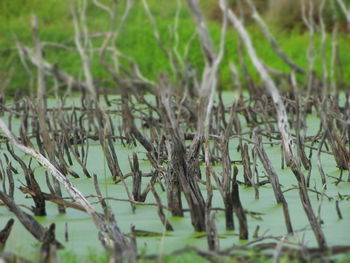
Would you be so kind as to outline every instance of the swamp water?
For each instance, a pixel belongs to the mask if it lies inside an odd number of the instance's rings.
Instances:
[[[116,216],[117,224],[124,233],[130,233],[132,224],[140,234],[137,238],[138,250],[149,254],[168,253],[189,245],[207,249],[207,241],[204,233],[195,233],[192,226],[189,213],[185,212],[185,218],[171,217],[170,212],[165,212],[174,228],[174,232],[166,232],[158,216],[156,206],[142,205],[136,205],[135,213],[133,213],[130,203],[125,201],[107,200]],[[340,171],[337,167],[332,155],[321,154],[321,161],[327,177],[327,189],[323,189],[317,163],[317,152],[313,151],[312,168],[310,183],[310,188],[315,191],[308,191],[312,202],[314,212],[319,215],[323,222],[322,226],[328,245],[350,245],[350,208],[349,204],[350,194],[350,183],[343,181],[335,184],[340,175]],[[35,218],[46,227],[53,221],[56,225],[56,237],[65,247],[78,255],[95,254],[104,251],[97,237],[97,230],[87,214],[67,207],[65,214],[58,214],[57,205],[46,201],[47,216]],[[240,198],[244,209],[248,211],[247,218],[249,230],[249,240],[253,240],[254,231],[259,226],[258,236],[280,236],[288,233],[285,226],[282,206],[277,205],[271,185],[259,186],[259,199],[255,198],[254,188],[240,185]],[[291,219],[295,235],[288,240],[302,243],[309,247],[316,247],[317,244],[301,203],[295,177],[289,168],[281,169],[281,152],[279,144],[274,145],[264,144],[265,149],[277,173],[289,207]],[[90,174],[96,174],[104,197],[108,197],[129,200],[122,182],[114,185],[100,145],[90,140],[87,167]],[[37,251],[39,244],[17,219],[14,228],[6,245],[6,250],[14,252],[31,259]],[[140,170],[144,173],[152,172],[144,150],[141,146],[133,147],[124,147],[118,143],[115,147],[120,166],[124,174],[130,172],[129,161],[132,157],[133,152],[137,152],[140,162]],[[216,224],[220,239],[220,249],[240,244],[238,231],[225,231],[225,213],[219,209],[216,213]],[[96,195],[93,180],[86,178],[78,164],[74,164],[71,168],[82,177],[77,179],[68,176],[72,182],[85,196]],[[17,188],[22,185],[25,180],[21,169],[17,163],[12,163],[20,174],[14,175],[15,187],[15,203],[29,206],[33,205],[32,199],[20,192]],[[49,193],[45,181],[45,170],[33,161],[32,165],[36,179],[41,186],[43,192]],[[319,127],[319,119],[311,114],[308,119],[308,136],[315,135]],[[239,142],[239,138],[232,138],[230,142],[230,154],[231,160],[241,160],[241,155],[236,149]],[[0,228],[4,227],[8,219],[16,217],[4,207],[0,205]],[[223,208],[223,202],[219,191],[215,189],[212,207],[217,208]],[[258,160],[257,169],[261,181],[267,179],[262,164]],[[162,191],[160,185],[156,184],[157,191],[161,198],[163,205],[167,205],[166,198],[166,193]],[[12,132],[18,133],[18,119],[12,119]],[[237,163],[239,171],[238,180],[243,182],[243,167]],[[343,219],[339,219],[336,209],[336,200],[338,200]],[[94,196],[87,199],[93,203],[97,209],[101,209]],[[5,144],[0,144],[1,159],[7,150]],[[149,193],[145,203],[155,203],[153,195]],[[142,191],[146,186],[150,179],[143,177],[142,182]],[[128,177],[126,181],[130,191],[132,187],[132,178]],[[221,171],[221,166],[217,164],[214,168],[218,175]],[[206,185],[200,185],[204,197],[206,193]],[[16,151],[28,163],[30,158]],[[67,226],[68,232],[68,241],[65,241],[65,230]],[[344,170],[343,179],[347,179],[348,174]],[[62,187],[64,198],[69,196]],[[239,223],[235,217],[236,230]],[[186,201],[183,197],[183,203],[186,208]],[[303,171],[306,176],[309,171]],[[318,195],[316,191],[325,195]],[[120,119],[114,121],[121,123]],[[307,147],[306,153],[310,154]],[[249,150],[253,149],[250,144]]]

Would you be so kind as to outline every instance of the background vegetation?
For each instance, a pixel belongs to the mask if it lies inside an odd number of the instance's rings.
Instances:
[[[45,59],[51,63],[57,64],[62,69],[77,77],[81,76],[81,66],[79,56],[77,52],[53,45],[52,43],[61,43],[70,48],[75,48],[73,38],[74,32],[69,5],[69,1],[53,0],[48,1],[42,0],[14,0],[10,1],[0,1],[0,79],[2,83],[8,83],[7,87],[2,86],[8,94],[12,94],[16,88],[27,92],[33,89],[35,84],[31,75],[34,68],[27,64],[27,71],[19,57],[16,47],[16,40],[32,47],[32,36],[30,24],[30,18],[33,13],[38,16],[40,24],[40,38],[45,44]],[[159,74],[165,71],[169,71],[169,64],[167,58],[159,47],[153,33],[152,27],[143,8],[141,1],[135,1],[135,5],[130,14],[117,42],[118,49],[123,53],[135,59],[138,63],[144,75],[152,79],[158,78]],[[281,1],[272,0],[268,1],[255,0],[257,7],[269,22],[269,26],[281,47],[296,63],[302,67],[306,68],[308,64],[306,57],[310,37],[300,16],[300,1],[285,0]],[[157,22],[162,41],[167,48],[173,48],[175,39],[171,31],[174,26],[177,1],[155,0],[149,0],[150,8]],[[249,19],[250,9],[245,5],[240,9],[236,1],[231,1],[233,8],[244,16],[258,53],[269,67],[284,72],[288,72],[288,68],[275,54],[256,25]],[[91,42],[93,48],[99,48],[102,43],[102,37],[96,33],[106,32],[109,28],[109,20],[105,14],[90,3],[88,7],[88,24],[91,35],[95,36]],[[179,53],[184,53],[187,44],[195,32],[195,28],[191,16],[186,7],[185,1],[180,0],[180,16],[178,28],[179,44]],[[237,51],[237,36],[234,29],[230,29],[226,49],[227,55],[220,72],[220,82],[223,89],[230,89],[231,79],[227,65],[228,59],[238,62]],[[209,27],[214,40],[218,42],[220,31],[220,11],[215,0],[202,0],[201,3],[209,21]],[[339,38],[339,56],[343,65],[349,64],[350,56],[347,33],[343,15],[338,11],[341,24],[341,30]],[[187,61],[188,65],[196,69],[197,74],[200,74],[203,64],[201,52],[198,41],[194,40],[190,45]],[[96,80],[101,81],[100,85],[113,88],[98,60],[98,54],[94,53],[92,60],[93,73]],[[330,4],[325,10],[325,16],[329,26],[333,25],[336,18],[326,15],[333,13],[334,5]],[[342,85],[350,83],[350,72],[344,72],[338,78],[338,82]],[[331,48],[331,36],[329,31],[326,46],[326,57],[330,60]],[[255,71],[245,56],[248,66],[248,72],[256,79]],[[322,65],[316,56],[316,72],[321,73]],[[320,49],[320,37],[316,34],[315,39],[316,51]],[[119,19],[124,9],[123,1],[120,2],[120,9]],[[336,1],[326,1],[332,3]],[[315,20],[317,24],[317,14]]]

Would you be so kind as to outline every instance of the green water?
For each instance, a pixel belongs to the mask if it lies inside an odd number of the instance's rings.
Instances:
[[[207,248],[207,242],[204,236],[198,233],[194,233],[190,220],[189,213],[185,213],[185,218],[174,218],[167,212],[168,217],[175,230],[174,232],[165,232],[158,216],[156,207],[138,205],[134,214],[129,202],[108,201],[115,214],[118,225],[124,233],[129,233],[132,224],[139,230],[156,232],[160,234],[153,237],[137,237],[139,251],[150,253],[167,253],[183,247],[189,245]],[[47,226],[52,222],[56,223],[56,237],[68,250],[72,250],[79,255],[87,254],[91,249],[96,253],[104,251],[97,237],[97,231],[88,214],[68,208],[66,214],[59,214],[55,204],[47,202],[47,216],[38,218],[40,223]],[[350,195],[350,183],[341,182],[337,185],[333,184],[335,180],[327,176],[327,190],[323,191],[334,200],[330,201],[326,198],[318,200],[315,193],[309,192],[315,214],[322,201],[320,216],[324,223],[322,227],[329,245],[350,245],[350,212],[349,201],[343,200],[338,202],[343,216],[342,220],[338,219],[334,201],[338,199],[338,194],[345,195]],[[282,207],[276,204],[274,194],[271,186],[267,185],[259,188],[260,198],[256,201],[254,189],[240,186],[240,197],[244,209],[262,214],[258,218],[247,215],[249,230],[250,240],[256,227],[260,226],[259,236],[268,235],[278,236],[286,234]],[[101,190],[104,196],[116,198],[127,198],[124,186],[120,183],[116,185],[112,183],[107,165],[102,153],[101,148],[96,142],[91,141],[88,158],[88,169],[91,174],[95,173],[98,177]],[[306,217],[300,200],[298,190],[294,189],[286,192],[285,197],[288,203],[293,227],[296,232],[290,239],[313,247],[317,244]],[[6,247],[6,251],[13,251],[27,257],[33,257],[37,250],[38,243],[22,226],[17,220]],[[291,171],[287,168],[282,170],[280,166],[281,154],[279,146],[265,145],[267,153],[273,164],[284,190],[297,186],[297,182]],[[124,173],[130,172],[128,157],[132,157],[132,152],[137,152],[140,160],[140,167],[144,173],[151,172],[148,162],[140,159],[145,159],[145,150],[141,147],[126,147],[116,144],[116,150],[121,168]],[[220,244],[222,249],[240,243],[236,231],[226,232],[224,212],[219,210],[216,214],[216,226],[221,237]],[[78,164],[74,164],[72,169],[82,176],[78,179],[73,179],[69,177],[75,186],[85,195],[95,194],[93,180],[85,178]],[[340,173],[336,166],[333,156],[323,154],[321,158],[325,173],[332,176],[338,177]],[[317,166],[316,153],[314,151],[312,160],[313,168],[309,187],[322,191],[321,180]],[[43,167],[35,167],[35,177],[42,186],[42,191],[49,192],[46,186]],[[8,219],[15,217],[2,205],[0,211],[0,228],[4,227]],[[230,143],[230,155],[232,160],[241,160],[240,154],[236,150],[238,139],[233,139]],[[308,117],[309,135],[315,134],[319,124],[315,116]],[[15,201],[19,204],[32,205],[32,201],[17,190],[15,194]],[[214,191],[213,207],[223,207],[223,202],[219,192]],[[24,179],[21,169],[14,163],[20,173],[14,177],[16,187],[20,186]],[[157,184],[157,189],[165,206],[166,204],[166,195]],[[66,223],[68,225],[69,241],[65,242],[64,233]],[[258,171],[260,176],[264,176],[263,167],[258,160]],[[243,181],[243,167],[239,166],[239,173],[238,180]],[[155,202],[152,194],[147,195],[146,203]],[[14,131],[18,131],[18,120],[14,120],[12,127]],[[6,151],[5,145],[0,145],[1,154]],[[149,179],[143,178],[143,190]],[[126,180],[131,190],[131,177]],[[221,167],[216,165],[215,170],[220,173]],[[90,203],[97,200],[93,198],[89,198]],[[63,196],[68,197],[67,193],[63,190]],[[234,221],[238,230],[238,220]],[[101,209],[99,205],[95,203],[96,208]],[[28,161],[29,157],[21,155]],[[201,186],[205,193],[205,187]]]

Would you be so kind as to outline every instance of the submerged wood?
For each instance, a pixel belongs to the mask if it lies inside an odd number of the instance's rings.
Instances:
[[[84,208],[84,207],[77,203],[67,201],[61,197],[56,196],[52,194],[49,194],[42,192],[41,195],[45,200],[55,203],[62,206],[71,208],[75,209],[85,212],[87,211]],[[36,194],[34,191],[28,188],[22,187],[19,188],[19,189],[22,193],[29,194],[33,196],[37,195]]]
[[[195,230],[201,232],[205,231],[205,203],[203,197],[196,181],[196,178],[199,178],[198,173],[198,162],[199,138],[195,136],[196,147],[193,149],[194,144],[193,142],[189,153],[187,153],[181,137],[181,132],[178,127],[176,118],[172,108],[171,95],[171,87],[164,78],[162,85],[157,88],[160,95],[162,106],[164,112],[162,116],[163,120],[170,135],[171,143],[170,149],[171,165],[172,172],[167,182],[172,183],[167,185],[168,193],[168,197],[170,196],[168,206],[174,208],[174,212],[182,215],[182,208],[180,192],[180,187],[183,192],[189,206],[191,215],[191,220]]]
[[[288,233],[293,233],[293,229],[289,212],[288,204],[285,198],[281,189],[278,176],[273,167],[271,162],[266,153],[262,145],[262,140],[261,136],[257,135],[255,135],[255,139],[256,145],[255,145],[259,158],[263,165],[266,171],[273,189],[276,201],[278,204],[282,204],[285,220],[286,227]]]
[[[133,188],[132,192],[134,200],[137,201],[142,201],[141,191],[142,173],[139,169],[139,165],[138,158],[136,154],[137,153],[133,153],[133,160],[132,165],[130,161],[130,164],[132,172],[133,180]]]
[[[250,158],[248,149],[248,145],[246,142],[243,146],[241,143],[241,151],[242,161],[244,169],[244,175],[243,173],[244,178],[244,182],[246,186],[252,186],[252,184],[254,184],[253,180],[254,180],[252,175]]]
[[[0,262],[2,261],[8,263],[6,262],[12,263],[10,262],[21,263],[32,263],[32,262],[26,259],[21,256],[12,253],[6,252],[1,252],[0,250]]]
[[[40,253],[40,257],[39,262],[42,263],[55,263],[59,262],[56,252],[57,248],[57,246],[55,243],[55,225],[53,222],[46,231],[43,237],[42,246],[41,244]]]
[[[151,185],[151,190],[156,200],[158,207],[158,214],[162,223],[166,230],[167,231],[174,231],[174,228],[172,226],[164,213],[160,197],[159,196],[153,185]]]
[[[217,230],[215,222],[215,214],[213,213],[209,215],[207,215],[207,227],[206,225],[207,231],[207,241],[209,250],[212,251],[216,252],[220,250],[218,233]]]
[[[100,232],[106,248],[112,252],[117,250],[120,255],[116,258],[116,262],[120,262],[124,259],[134,263],[135,257],[134,249],[131,247],[129,242],[116,225],[108,225],[96,211],[94,207],[89,203],[79,190],[74,187],[67,177],[66,177],[42,155],[34,150],[21,144],[12,134],[8,129],[5,123],[0,118],[0,128],[13,144],[20,150],[36,159],[42,166],[55,176],[55,178],[63,184],[68,193],[72,196],[72,198],[81,204],[89,215],[92,217],[93,221]],[[42,238],[44,233],[42,229],[39,227],[39,233],[34,233]],[[18,211],[18,208],[13,203],[9,203],[14,211]],[[24,215],[22,220],[26,220],[29,215]],[[1,192],[1,198],[3,195]]]
[[[43,242],[43,240],[46,229],[39,223],[37,221],[34,217],[22,211],[10,197],[1,191],[0,192],[0,198],[8,208],[9,210],[15,214],[18,219],[22,224],[35,238],[41,242]],[[61,248],[64,247],[57,241],[55,241],[56,245]]]
[[[283,151],[285,159],[288,165],[290,165],[295,155],[294,150],[293,141],[290,136],[288,119],[286,110],[277,87],[275,83],[270,76],[256,52],[249,35],[242,23],[235,14],[232,10],[226,10],[227,0],[220,0],[220,7],[223,13],[227,13],[228,19],[237,30],[246,48],[250,58],[254,66],[258,72],[261,78],[265,85],[267,91],[269,95],[272,98],[277,115],[277,119],[279,130],[281,134],[283,146]]]
[[[3,251],[6,244],[6,242],[11,232],[12,228],[14,224],[14,219],[10,218],[4,228],[0,231],[0,251]]]
[[[7,148],[10,153],[15,160],[19,163],[24,173],[27,185],[28,188],[32,190],[33,194],[32,196],[35,206],[32,207],[35,215],[38,216],[45,216],[46,214],[46,208],[45,199],[43,196],[39,185],[35,178],[33,170],[25,164],[25,162],[18,156],[15,153],[9,144],[7,144]]]
[[[276,85],[274,81],[273,81],[264,67],[255,50],[249,35],[242,23],[234,13],[232,10],[228,10],[228,18],[232,24],[237,30],[245,45],[248,53],[253,64],[259,73],[265,85],[267,91],[272,98],[277,115],[277,121],[282,140],[283,151],[286,162],[293,172],[298,182],[300,191],[300,197],[306,214],[313,230],[319,246],[322,249],[327,249],[327,244],[322,229],[313,211],[308,193],[307,192],[306,184],[304,176],[300,170],[300,163],[295,153],[293,140],[290,135],[288,118],[286,110]],[[220,6],[223,12],[226,12],[225,7],[227,5],[226,0],[220,0]]]
[[[326,109],[321,108],[320,111],[320,115],[322,123],[323,128],[325,131],[325,135],[331,147],[333,155],[339,169],[345,170],[349,170],[350,172],[350,151],[346,148],[345,143],[345,142],[337,132],[334,126],[333,119],[328,115],[326,115],[325,111]]]
[[[312,229],[314,233],[320,249],[326,250],[328,247],[326,240],[326,239],[322,230],[320,221],[319,221],[314,212],[312,208],[311,202],[308,194],[307,189],[305,178],[299,167],[294,164],[291,167],[291,168],[294,174],[298,181],[299,189],[299,193],[302,205],[310,223]]]
[[[239,236],[241,240],[247,240],[249,236],[247,221],[245,213],[242,205],[240,200],[239,189],[238,184],[236,179],[238,174],[238,168],[235,166],[233,171],[232,188],[231,192],[233,203],[234,208],[238,218],[239,224]]]

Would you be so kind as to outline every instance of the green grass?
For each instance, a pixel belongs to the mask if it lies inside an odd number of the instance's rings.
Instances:
[[[13,73],[10,85],[6,93],[10,93],[19,88],[25,91],[35,91],[35,79],[36,69],[28,63],[30,72],[25,71],[15,48],[15,39],[29,46],[33,46],[30,23],[30,18],[33,13],[38,16],[40,24],[40,37],[43,42],[55,42],[74,47],[73,37],[74,33],[68,1],[54,0],[47,1],[41,0],[34,0],[29,2],[24,0],[0,1],[0,79],[9,78],[11,72]],[[162,72],[171,72],[168,59],[159,47],[153,33],[152,27],[143,9],[141,1],[136,2],[118,39],[116,45],[120,51],[136,60],[145,76],[151,79],[156,80]],[[276,27],[272,27],[273,32],[282,48],[297,64],[306,69],[308,65],[306,54],[309,41],[308,33],[301,31],[284,32]],[[173,35],[169,33],[169,27],[174,25],[174,17],[176,9],[176,1],[156,0],[149,0],[150,8],[156,19],[158,28],[165,47],[171,49],[174,45]],[[45,46],[45,59],[52,63],[56,63],[65,71],[77,77],[82,77],[82,69],[79,54],[55,47]],[[255,25],[249,25],[248,28],[259,55],[267,65],[283,72],[289,72],[289,68],[277,57],[264,37]],[[230,90],[232,81],[227,62],[232,61],[238,64],[237,45],[237,35],[231,27],[227,40],[226,54],[220,70],[220,86]],[[179,53],[183,54],[186,45],[195,31],[195,26],[183,0],[182,5],[178,30],[179,40]],[[110,27],[106,14],[94,6],[88,5],[87,13],[89,30],[91,34],[108,31]],[[194,40],[190,48],[186,62],[196,68],[199,79],[204,65],[203,58],[198,40]],[[97,53],[91,54],[93,76],[97,81],[110,78],[101,65]],[[341,34],[339,41],[340,55],[344,69],[350,64],[350,54],[348,46],[348,37]],[[217,46],[220,36],[220,24],[216,21],[209,21],[209,30]],[[249,73],[257,80],[259,79],[246,54],[244,54]],[[322,75],[322,64],[319,56],[315,62],[317,75]],[[329,62],[331,54],[330,36],[328,36],[326,55]],[[93,48],[99,48],[102,43],[102,38],[92,39]],[[340,81],[349,84],[350,80],[350,73],[348,70]],[[202,3],[207,11],[213,0],[207,0]],[[124,8],[122,3],[116,17],[120,17]],[[316,46],[319,51],[320,36],[316,40]],[[114,84],[107,80],[107,86],[113,88]],[[120,65],[126,65],[122,61]]]

